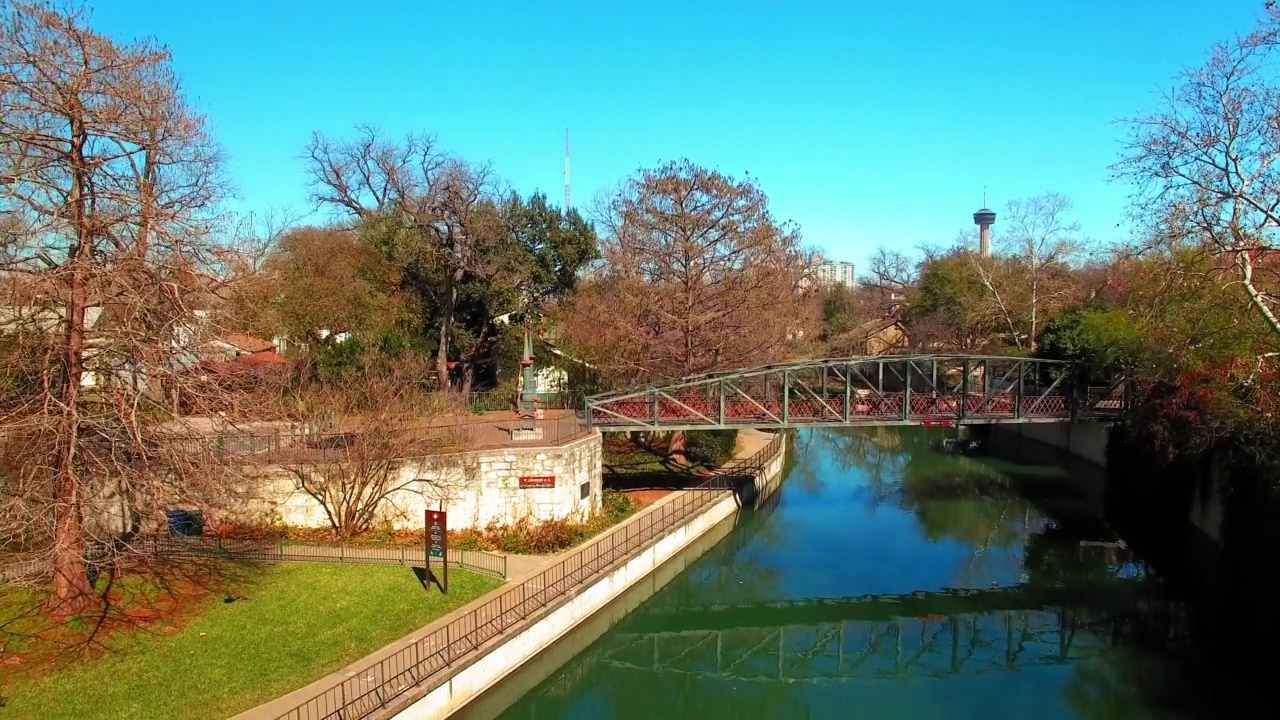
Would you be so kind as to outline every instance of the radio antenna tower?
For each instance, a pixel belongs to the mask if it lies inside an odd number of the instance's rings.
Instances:
[[[565,129],[565,149],[564,172],[564,207],[566,213],[571,208],[570,184],[570,151],[569,128]]]

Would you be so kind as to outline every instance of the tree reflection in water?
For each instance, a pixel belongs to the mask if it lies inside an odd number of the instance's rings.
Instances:
[[[1020,563],[1020,549],[1027,539],[1051,523],[1014,489],[1014,477],[997,464],[939,450],[946,432],[937,429],[881,427],[862,430],[818,430],[809,434],[812,450],[822,453],[845,471],[856,470],[866,478],[872,505],[890,504],[913,513],[923,537],[932,542],[952,542],[971,548],[971,559],[957,571],[956,583],[969,584],[1010,569],[1020,575],[1024,567],[1002,568],[985,567],[991,562],[993,549],[1014,551],[1000,554],[1007,562]]]
[[[1174,718],[1189,715],[1192,674],[1186,671],[1188,616],[1165,598],[1156,580],[1096,517],[1060,513],[1070,480],[1050,469],[939,452],[943,433],[920,427],[801,432],[795,443],[795,463],[780,494],[756,512],[742,515],[732,535],[506,714],[510,718],[923,717],[997,717]],[[850,519],[849,498],[894,515],[865,538],[910,546],[911,557],[865,557],[865,545],[830,546],[865,529]],[[893,575],[893,562],[920,564],[895,593],[860,595],[858,573]],[[836,575],[840,582],[807,583],[802,574]],[[797,587],[835,591],[840,597],[807,595]]]

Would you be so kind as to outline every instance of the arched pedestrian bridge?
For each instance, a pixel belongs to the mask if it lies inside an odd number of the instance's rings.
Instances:
[[[1089,387],[1078,380],[1077,366],[1067,362],[1028,358],[970,355],[897,355],[816,360],[705,375],[659,385],[591,396],[586,401],[586,422],[605,431],[718,429],[747,427],[766,428],[821,426],[1024,423],[1116,418],[1126,409],[1123,379],[1119,378],[1107,385]]]

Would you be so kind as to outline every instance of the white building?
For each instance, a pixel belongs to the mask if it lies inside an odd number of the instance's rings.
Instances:
[[[815,274],[819,283],[825,285],[839,284],[848,287],[856,286],[854,263],[850,262],[824,260],[819,263],[815,269]]]

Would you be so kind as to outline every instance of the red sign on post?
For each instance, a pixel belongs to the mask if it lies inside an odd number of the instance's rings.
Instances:
[[[532,488],[553,488],[556,484],[556,476],[523,476],[519,478],[519,486],[521,489]]]
[[[442,581],[441,588],[443,592],[447,593],[448,587],[447,527],[447,514],[442,511],[427,510],[425,514],[427,553],[426,571],[430,574],[430,558],[436,557],[441,559],[442,567]]]

